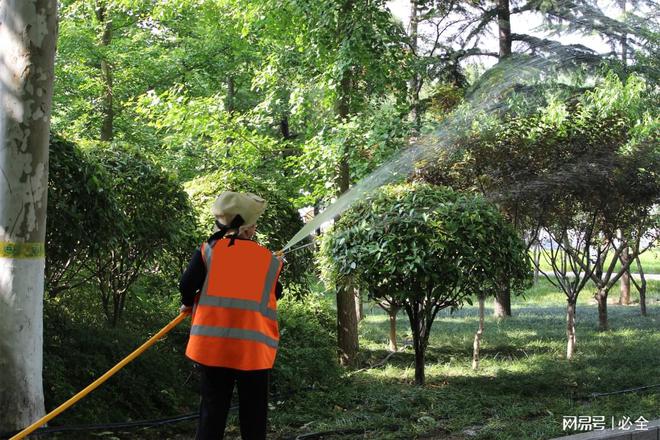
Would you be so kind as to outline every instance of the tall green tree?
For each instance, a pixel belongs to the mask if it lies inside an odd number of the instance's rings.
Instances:
[[[54,130],[72,140],[81,139],[109,141],[113,139],[127,141],[149,148],[158,143],[153,132],[140,125],[133,111],[132,101],[149,90],[162,84],[169,86],[182,76],[186,70],[185,50],[170,27],[178,23],[165,20],[178,10],[185,16],[192,14],[192,9],[187,9],[174,2],[157,3],[145,0],[89,0],[77,1],[67,0],[62,3],[59,44],[56,65],[56,76],[53,118]]]
[[[296,38],[306,42],[300,62],[304,69],[299,76],[299,85],[311,81],[320,82],[323,86],[318,90],[325,95],[316,110],[327,116],[320,121],[324,131],[333,130],[346,135],[338,143],[330,162],[320,163],[317,154],[312,163],[305,166],[310,169],[330,167],[332,180],[322,182],[320,186],[326,187],[322,199],[327,201],[345,192],[355,180],[351,167],[351,158],[359,145],[356,138],[360,134],[346,129],[368,105],[371,99],[385,96],[400,84],[405,91],[405,81],[399,73],[403,52],[403,31],[393,20],[383,1],[365,2],[350,0],[331,0],[317,1],[300,0],[292,2],[271,1],[266,3],[296,18],[298,31]],[[357,321],[353,287],[348,285],[338,291],[338,341],[342,362],[348,364],[354,361],[357,348]],[[314,172],[309,174],[309,181],[315,182]],[[306,86],[300,90],[311,90]],[[314,204],[319,204],[322,200],[316,200]]]

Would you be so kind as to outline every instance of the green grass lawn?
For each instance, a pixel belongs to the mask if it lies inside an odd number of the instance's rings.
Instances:
[[[647,251],[640,256],[641,263],[645,274],[660,274],[660,249],[654,248]],[[542,253],[540,264],[541,269],[549,273],[552,273],[551,265],[546,261],[545,261]],[[635,273],[639,270],[634,262],[631,268],[631,272]],[[616,268],[620,268],[620,262],[617,262]],[[609,260],[607,260],[605,264],[609,264]]]
[[[426,387],[414,386],[414,356],[411,348],[405,348],[391,357],[384,365],[360,371],[346,371],[344,380],[332,388],[316,389],[277,400],[271,418],[275,438],[294,438],[293,434],[353,429],[340,435],[325,435],[323,439],[517,439],[546,439],[566,434],[562,429],[562,416],[604,416],[609,423],[628,416],[634,421],[641,416],[648,420],[660,418],[660,386],[643,391],[597,397],[591,395],[660,383],[660,282],[650,282],[648,296],[648,317],[640,317],[638,305],[609,307],[611,331],[597,333],[597,311],[588,291],[581,294],[577,314],[577,355],[573,361],[565,361],[565,302],[562,294],[544,282],[527,292],[526,299],[514,298],[513,318],[502,320],[492,319],[492,305],[488,304],[486,326],[483,340],[481,370],[471,370],[472,343],[478,322],[476,307],[467,307],[452,315],[444,312],[434,323],[426,360]],[[388,327],[387,316],[376,307],[366,305],[367,317],[360,323],[361,369],[374,365],[386,357]],[[407,317],[401,312],[398,324],[399,344],[411,340]]]

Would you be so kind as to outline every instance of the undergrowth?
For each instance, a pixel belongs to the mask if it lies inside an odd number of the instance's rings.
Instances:
[[[366,303],[366,317],[360,324],[360,364],[353,370],[338,368],[334,355],[335,325],[331,299],[312,295],[302,302],[282,301],[280,313],[282,336],[272,388],[269,439],[292,439],[295,435],[325,432],[323,439],[547,439],[569,433],[562,430],[562,416],[604,416],[608,422],[624,418],[653,420],[660,417],[660,387],[611,395],[595,395],[657,384],[660,373],[660,282],[649,282],[648,317],[639,316],[639,305],[609,307],[610,331],[597,332],[597,310],[589,290],[581,294],[577,312],[577,354],[571,362],[565,359],[565,301],[563,295],[544,280],[521,298],[514,298],[513,317],[502,320],[495,319],[489,302],[479,371],[471,370],[472,344],[478,322],[476,307],[467,307],[452,314],[445,312],[436,317],[427,353],[426,387],[414,386],[414,352],[408,345],[412,338],[405,314],[400,314],[397,327],[400,351],[392,355],[387,350],[388,318],[379,308]],[[81,305],[64,301],[46,306],[45,382],[47,407],[52,408],[92,381],[176,315],[176,298],[158,298],[136,295],[123,326],[113,329],[93,318],[93,313],[70,312]],[[58,419],[53,425],[159,418],[196,411],[198,403],[196,373],[183,354],[188,329],[184,324],[152,349]],[[101,432],[60,436],[55,438],[159,439],[193,439],[195,421],[160,427],[123,432]],[[225,439],[239,439],[236,413],[231,414]]]

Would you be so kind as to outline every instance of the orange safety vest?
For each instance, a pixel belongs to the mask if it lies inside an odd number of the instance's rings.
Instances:
[[[236,239],[230,247],[231,240],[224,238],[212,244],[204,243],[201,249],[207,272],[206,280],[193,308],[191,332],[185,355],[201,365],[231,368],[241,370],[254,370],[269,369],[273,367],[279,340],[275,293],[276,285],[283,263],[267,249],[253,241]]]

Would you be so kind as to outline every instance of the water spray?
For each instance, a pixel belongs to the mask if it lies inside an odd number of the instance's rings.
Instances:
[[[322,224],[335,218],[351,206],[356,200],[365,198],[376,189],[386,184],[404,179],[411,175],[418,163],[435,159],[445,152],[449,152],[459,134],[475,124],[478,118],[490,114],[501,114],[508,109],[502,98],[515,86],[522,83],[532,84],[541,79],[548,71],[552,64],[551,60],[524,56],[515,56],[498,64],[483,74],[480,80],[468,93],[465,104],[447,116],[433,133],[423,136],[402,152],[382,165],[343,194],[332,204],[303,227],[281,250],[282,254],[292,252],[291,247],[308,236]]]

